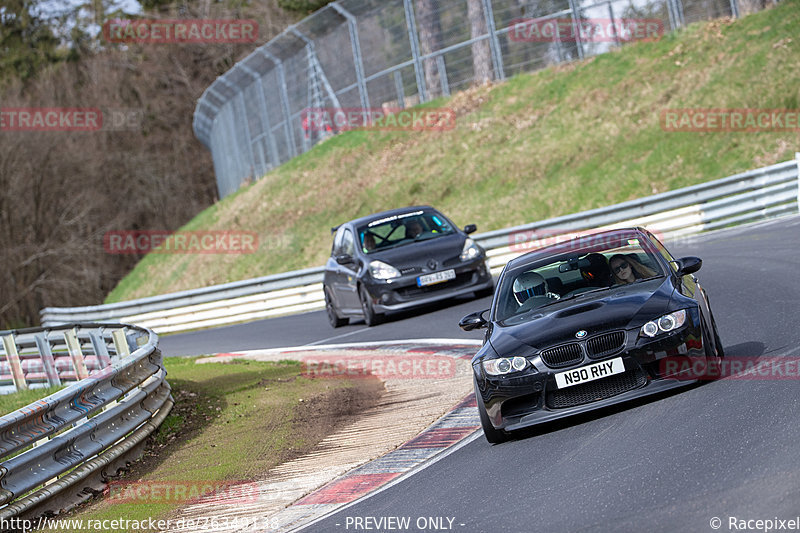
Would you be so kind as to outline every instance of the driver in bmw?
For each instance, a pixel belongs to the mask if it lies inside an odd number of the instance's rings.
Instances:
[[[549,291],[546,281],[540,274],[531,271],[522,273],[514,282],[513,290],[515,298],[520,306],[520,311],[531,309],[536,306],[536,302],[541,302],[540,298],[555,299],[560,299],[559,295]]]

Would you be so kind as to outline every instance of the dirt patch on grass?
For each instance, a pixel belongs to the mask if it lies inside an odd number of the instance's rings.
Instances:
[[[158,431],[147,440],[144,455],[124,470],[108,473],[123,484],[152,482],[166,486],[172,483],[205,483],[209,481],[262,482],[275,466],[308,454],[326,438],[357,420],[360,414],[376,407],[385,392],[384,384],[378,378],[311,380],[298,376],[298,366],[272,363],[255,363],[215,365],[189,365],[178,362],[171,370],[175,406]],[[189,502],[142,499],[128,503],[106,498],[99,489],[92,499],[66,515],[84,519],[156,519],[176,517]]]
[[[291,460],[310,451],[328,435],[353,422],[359,414],[375,406],[385,391],[384,384],[376,378],[352,380],[352,386],[337,389],[337,384],[332,383],[330,388],[308,398],[299,398],[292,421],[293,445],[275,454],[275,464]],[[175,432],[168,429],[150,437],[143,457],[131,465],[124,478],[130,480],[136,479],[156,469],[161,463],[169,458],[171,451],[181,443],[192,439],[207,426],[213,423],[213,416],[206,414],[208,410],[217,410],[214,402],[208,403],[203,410],[197,408],[204,399],[191,391],[180,390],[174,391],[175,405],[170,416],[180,417],[184,420]],[[292,382],[297,378],[260,380],[266,391],[271,387],[277,387],[284,383]],[[270,426],[263,426],[262,431],[270,431]]]

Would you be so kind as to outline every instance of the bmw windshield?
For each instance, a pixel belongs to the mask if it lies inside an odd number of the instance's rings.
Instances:
[[[583,295],[603,291],[613,291],[624,286],[664,276],[664,272],[651,247],[643,245],[644,238],[630,238],[626,237],[571,250],[569,246],[560,249],[553,255],[537,258],[514,267],[505,273],[498,288],[494,312],[495,320],[509,324],[524,322],[532,315],[531,311],[557,303],[579,298]]]
[[[437,212],[419,210],[375,220],[358,228],[358,239],[363,252],[367,254],[436,238],[455,233],[454,227],[444,216]]]

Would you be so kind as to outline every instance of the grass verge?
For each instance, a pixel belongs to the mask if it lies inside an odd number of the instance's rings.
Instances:
[[[430,104],[454,108],[458,116],[456,129],[442,132],[349,132],[332,138],[199,214],[183,229],[246,230],[260,234],[259,252],[246,255],[148,255],[108,296],[107,303],[211,285],[323,264],[330,249],[330,227],[352,218],[388,208],[425,203],[439,207],[459,224],[475,223],[484,231],[586,210],[723,177],[792,158],[800,146],[800,132],[720,133],[664,132],[660,125],[661,110],[680,108],[798,108],[800,79],[800,0],[788,0],[773,8],[734,21],[725,19],[693,24],[656,42],[637,43],[600,56],[515,77],[499,85],[472,89]]]
[[[17,392],[12,394],[0,395],[0,415],[4,415],[10,413],[28,405],[36,401],[52,394],[64,388],[63,385],[58,387],[36,388]]]
[[[369,407],[380,397],[383,386],[378,380],[316,380],[303,378],[299,362],[290,361],[275,363],[240,361],[229,363],[196,364],[192,358],[167,358],[165,362],[176,403],[173,410],[148,444],[146,453],[119,482],[145,482],[161,488],[158,497],[152,492],[142,492],[145,496],[123,503],[112,494],[126,497],[135,494],[122,485],[116,485],[110,498],[98,498],[65,518],[89,520],[141,520],[166,518],[186,502],[166,496],[166,486],[176,491],[183,486],[188,495],[214,482],[244,482],[262,479],[269,469],[291,458],[306,453],[343,421]]]

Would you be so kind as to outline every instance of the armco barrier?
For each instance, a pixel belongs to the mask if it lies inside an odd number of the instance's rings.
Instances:
[[[498,274],[509,260],[532,249],[543,235],[550,239],[575,233],[627,226],[644,226],[666,240],[719,228],[798,212],[798,159],[738,174],[718,180],[597,209],[476,235],[475,239],[487,250],[488,262],[494,274]],[[49,325],[88,320],[116,320],[144,325],[162,333],[217,326],[325,308],[321,287],[323,268],[313,268],[260,278],[112,304],[71,308],[47,308],[41,311],[42,324]]]
[[[48,329],[44,328],[1,332],[4,358],[12,370],[14,384],[18,389],[52,384],[82,376],[92,366],[85,362],[91,358],[98,362],[94,371],[55,393],[0,418],[0,520],[36,512],[57,511],[64,505],[57,503],[53,509],[47,508],[48,504],[70,498],[91,484],[86,481],[116,463],[157,428],[168,414],[173,404],[155,333],[142,327],[116,324],[81,324]],[[43,371],[26,369],[20,361],[30,361],[38,356]],[[68,353],[72,369],[59,368],[57,354]]]

